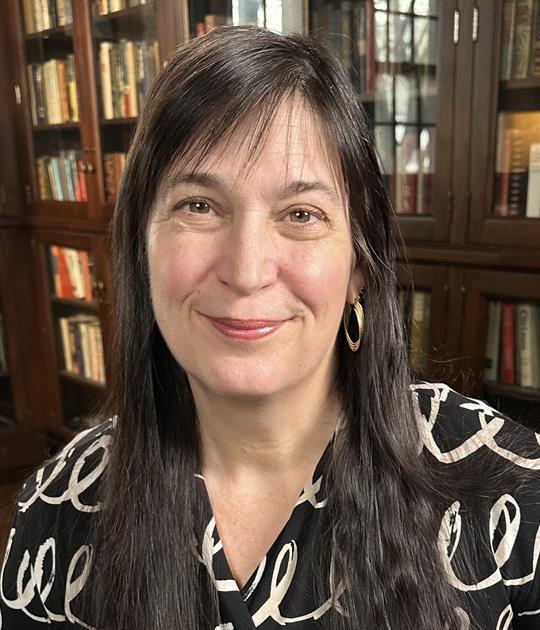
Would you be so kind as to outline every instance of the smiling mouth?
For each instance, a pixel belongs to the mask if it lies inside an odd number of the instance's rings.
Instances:
[[[287,320],[244,320],[224,318],[216,318],[205,316],[217,331],[230,338],[245,340],[253,340],[268,336],[278,330]]]

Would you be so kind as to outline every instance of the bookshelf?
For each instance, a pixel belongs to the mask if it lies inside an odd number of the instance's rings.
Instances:
[[[254,24],[285,32],[311,33],[327,42],[347,68],[372,125],[385,182],[396,213],[396,226],[406,241],[398,277],[398,296],[413,366],[427,377],[448,382],[465,393],[485,398],[540,425],[540,387],[505,381],[499,365],[494,375],[489,373],[488,330],[497,331],[494,303],[536,313],[540,302],[540,219],[534,215],[540,166],[540,95],[537,56],[538,1],[504,0],[300,0],[293,2],[238,0],[8,0],[0,5],[0,49],[9,63],[0,63],[0,94],[7,105],[0,113],[0,130],[17,157],[15,162],[0,154],[0,243],[6,244],[0,267],[0,290],[4,306],[6,344],[18,358],[7,376],[0,369],[0,401],[10,391],[16,421],[63,438],[72,434],[105,393],[110,366],[112,296],[107,228],[136,122],[154,78],[176,46],[221,24]],[[529,47],[515,53],[510,17],[519,13],[523,30],[530,26]],[[512,61],[529,53],[524,75]],[[514,324],[514,362],[520,332]],[[536,345],[534,331],[520,336]],[[502,357],[505,349],[500,329],[498,352]],[[32,354],[32,366],[20,358]],[[17,318],[30,301],[33,307]],[[16,287],[29,286],[24,296]],[[518,201],[508,195],[517,189]]]

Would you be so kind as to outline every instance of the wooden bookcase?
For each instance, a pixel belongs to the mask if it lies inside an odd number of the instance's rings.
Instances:
[[[0,158],[0,301],[10,362],[9,376],[0,374],[0,402],[11,399],[14,422],[66,440],[107,389],[105,385],[67,371],[59,319],[84,314],[98,319],[103,340],[105,376],[110,368],[111,313],[114,305],[110,290],[110,258],[106,235],[121,167],[152,77],[152,55],[157,56],[156,72],[180,43],[222,23],[260,23],[273,28],[320,35],[334,48],[350,72],[374,128],[383,172],[396,212],[396,229],[404,238],[398,275],[408,335],[422,343],[426,356],[413,347],[413,359],[431,379],[445,381],[467,394],[483,398],[540,427],[540,389],[484,380],[487,320],[490,301],[540,304],[540,219],[495,214],[500,159],[499,132],[501,112],[540,111],[540,78],[500,79],[504,18],[502,0],[415,0],[299,0],[276,12],[269,4],[226,0],[148,0],[142,5],[124,0],[72,0],[72,23],[64,24],[64,10],[47,30],[27,32],[25,14],[38,0],[8,0],[0,5],[0,129],[8,150]],[[50,246],[87,252],[93,263],[93,301],[55,296]],[[107,64],[133,56],[136,49],[145,58],[145,81],[129,90],[123,104],[114,99],[116,87],[106,82]],[[37,111],[37,77],[52,68],[67,80],[68,103],[48,117]],[[44,184],[44,163],[54,185]],[[70,200],[44,199],[59,196],[58,189]],[[106,13],[106,7],[126,7]],[[73,78],[78,102],[74,105]]]

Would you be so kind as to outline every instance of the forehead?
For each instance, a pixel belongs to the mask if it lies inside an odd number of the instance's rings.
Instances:
[[[204,142],[195,140],[181,158],[171,165],[164,177],[160,192],[165,193],[175,187],[182,174],[198,171],[209,173],[217,172],[226,177],[231,187],[240,180],[247,182],[255,181],[260,185],[270,185],[277,180],[286,185],[288,181],[307,179],[322,181],[329,186],[333,186],[341,194],[343,190],[340,164],[335,146],[329,141],[324,124],[318,115],[300,99],[290,99],[282,102],[274,113],[253,115],[241,123],[233,132],[210,147],[204,147]]]

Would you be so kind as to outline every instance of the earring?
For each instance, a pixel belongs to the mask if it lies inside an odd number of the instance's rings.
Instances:
[[[364,310],[361,304],[361,300],[363,299],[364,292],[364,288],[362,288],[358,297],[352,305],[347,303],[344,311],[343,318],[344,329],[347,341],[351,350],[355,352],[359,349],[364,329]],[[354,309],[357,320],[359,335],[358,339],[354,342],[351,338],[348,331],[348,326],[352,309]]]

